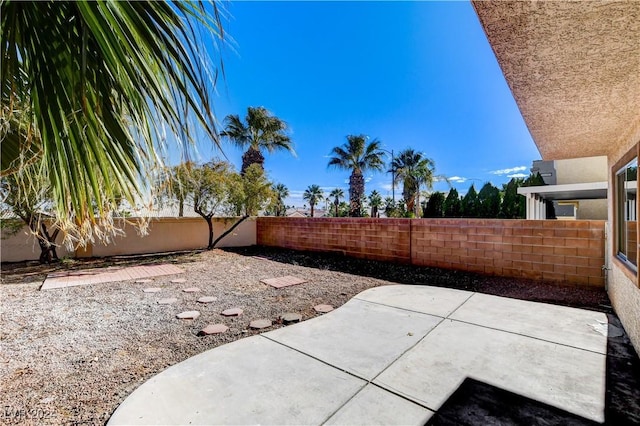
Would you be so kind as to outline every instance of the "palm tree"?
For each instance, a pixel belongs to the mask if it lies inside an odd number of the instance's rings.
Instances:
[[[344,198],[344,194],[343,190],[339,188],[335,188],[335,189],[331,191],[330,196],[333,200],[333,202],[335,209],[335,217],[339,217],[339,212],[340,198]]]
[[[402,182],[403,186],[403,197],[407,206],[407,210],[417,215],[417,208],[419,205],[419,194],[421,186],[425,185],[428,189],[432,189],[435,177],[435,164],[432,159],[424,157],[423,154],[412,149],[408,148],[395,157],[391,165],[391,169],[395,176],[396,182]]]
[[[378,211],[378,210],[383,204],[382,196],[380,194],[377,190],[373,190],[370,194],[368,198],[371,209],[371,217],[374,218],[379,216]]]
[[[329,166],[333,166],[338,168],[351,171],[349,186],[349,193],[350,203],[349,214],[353,217],[357,217],[362,216],[362,198],[365,192],[365,182],[363,173],[368,170],[382,170],[384,166],[383,159],[385,155],[380,149],[381,142],[376,139],[367,144],[365,135],[348,135],[346,143],[341,146],[334,147],[331,152],[332,156],[329,161]]]
[[[11,174],[25,164],[41,160],[41,173],[48,178],[52,187],[52,199],[61,228],[83,230],[88,234],[100,223],[106,223],[122,198],[133,204],[150,191],[146,183],[152,180],[151,171],[162,162],[156,152],[162,135],[168,132],[187,146],[197,133],[190,123],[196,123],[217,145],[217,132],[210,102],[213,81],[217,71],[203,51],[209,37],[215,40],[222,37],[217,4],[210,10],[198,1],[98,2],[84,0],[71,2],[44,1],[38,2],[3,1],[0,14],[1,66],[1,121],[12,125],[0,128],[2,167],[0,176]]]
[[[284,205],[284,201],[289,195],[289,191],[287,187],[282,183],[278,183],[273,186],[273,190],[277,199],[276,203],[275,214],[277,216],[283,216],[286,210],[286,206]]]
[[[292,145],[292,141],[286,133],[287,129],[287,125],[284,121],[273,115],[265,107],[248,107],[247,114],[244,122],[240,119],[238,115],[228,115],[225,119],[225,130],[219,134],[228,138],[234,142],[238,147],[247,149],[242,158],[243,161],[241,171],[242,176],[251,164],[259,164],[264,170],[264,156],[262,150],[271,153],[277,150],[286,150],[295,154]]]
[[[315,204],[323,198],[324,194],[322,190],[319,186],[314,184],[309,186],[305,191],[303,195],[303,199],[308,201],[311,209],[311,217],[314,217],[314,208]]]

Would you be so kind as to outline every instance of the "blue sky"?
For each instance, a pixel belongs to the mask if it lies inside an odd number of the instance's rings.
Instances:
[[[226,4],[229,17],[225,25],[227,33],[233,38],[233,49],[228,46],[221,51],[227,77],[217,85],[218,96],[214,101],[216,115],[221,120],[228,114],[246,115],[247,106],[264,106],[289,124],[297,156],[281,153],[267,155],[265,167],[271,181],[285,183],[292,195],[287,203],[302,206],[301,193],[311,184],[319,185],[327,191],[340,186],[347,194],[349,172],[326,168],[331,147],[343,144],[348,134],[364,134],[382,141],[384,148],[398,152],[409,147],[422,152],[435,161],[437,173],[447,175],[460,193],[465,193],[472,182],[478,187],[488,180],[499,186],[508,181],[510,176],[527,174],[532,161],[540,157],[470,3],[466,2],[334,2],[234,2]],[[376,189],[385,196],[392,194],[390,173],[368,173],[366,193]],[[205,141],[199,145],[200,161],[222,156]],[[224,154],[239,167],[242,152],[228,144],[223,144]],[[448,191],[446,183],[438,183],[435,189]],[[402,189],[396,186],[396,199]]]

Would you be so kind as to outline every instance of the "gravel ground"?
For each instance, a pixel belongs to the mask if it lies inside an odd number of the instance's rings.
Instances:
[[[2,265],[2,284],[0,288],[0,391],[2,398],[0,424],[103,424],[123,399],[145,381],[167,367],[206,350],[260,332],[247,329],[250,321],[263,318],[274,320],[272,329],[282,327],[277,318],[284,312],[298,312],[305,320],[316,316],[313,305],[328,304],[338,307],[363,290],[376,286],[400,283],[436,285],[611,312],[605,291],[555,285],[535,281],[484,277],[472,274],[351,259],[339,256],[254,247],[246,249],[136,258],[67,262],[51,267],[27,263]],[[38,291],[46,273],[58,270],[117,265],[137,265],[143,263],[175,263],[185,270],[186,284],[169,283],[176,275],[153,278],[153,283],[118,282],[43,291]],[[280,289],[271,288],[258,280],[291,275],[309,280],[306,284]],[[200,337],[197,332],[211,323],[225,323],[230,329],[224,334]],[[174,315],[185,310],[199,310],[202,316],[195,320],[177,320]],[[236,318],[221,317],[220,311],[233,307],[243,308],[244,314]],[[216,296],[218,301],[208,304],[195,303],[200,296]],[[158,305],[157,300],[173,296],[179,300],[172,305]],[[184,293],[180,289],[196,286],[202,290],[197,293]],[[143,293],[146,287],[162,287],[160,293]]]

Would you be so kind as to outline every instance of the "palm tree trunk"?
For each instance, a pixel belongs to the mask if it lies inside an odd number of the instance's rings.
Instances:
[[[350,211],[349,215],[352,217],[362,217],[361,204],[362,196],[364,193],[365,185],[364,178],[361,172],[354,171],[350,177],[350,186],[349,190],[350,202]]]
[[[310,203],[311,211],[311,216],[313,219],[314,215],[314,203]]]
[[[253,148],[255,147],[250,146],[248,150],[243,154],[242,158],[242,162],[241,175],[245,174],[247,168],[253,164],[258,164],[264,171],[264,162],[265,160],[263,155],[260,150]]]

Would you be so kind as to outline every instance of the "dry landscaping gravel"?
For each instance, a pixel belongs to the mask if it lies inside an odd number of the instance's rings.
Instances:
[[[242,249],[120,259],[102,259],[82,261],[66,261],[54,266],[29,263],[3,264],[0,292],[0,393],[2,400],[0,424],[103,424],[122,401],[142,383],[165,368],[211,348],[248,336],[285,326],[279,316],[287,313],[298,314],[305,320],[319,315],[313,307],[324,304],[338,307],[360,292],[372,287],[400,283],[437,285],[531,300],[550,302],[611,312],[605,291],[556,285],[534,281],[487,277],[466,273],[358,260],[334,255],[308,253],[258,247]],[[156,277],[150,282],[124,281],[39,291],[47,272],[118,265],[131,266],[146,263],[175,263],[185,270],[185,274]],[[309,281],[303,284],[276,289],[259,281],[264,279],[292,276]],[[212,324],[223,324],[229,328],[226,332],[208,335],[199,331]],[[260,319],[274,322],[271,327],[256,330],[249,327],[250,322]],[[201,314],[195,320],[179,319],[175,315],[186,311],[197,311]],[[244,312],[238,316],[222,316],[221,311],[237,307]],[[198,299],[205,296],[218,298],[208,303],[197,303]],[[157,304],[162,299],[177,299],[170,304]],[[143,292],[152,287],[160,288],[160,292]],[[199,288],[197,292],[184,292],[184,288]],[[171,282],[177,278],[186,278],[184,283]]]

